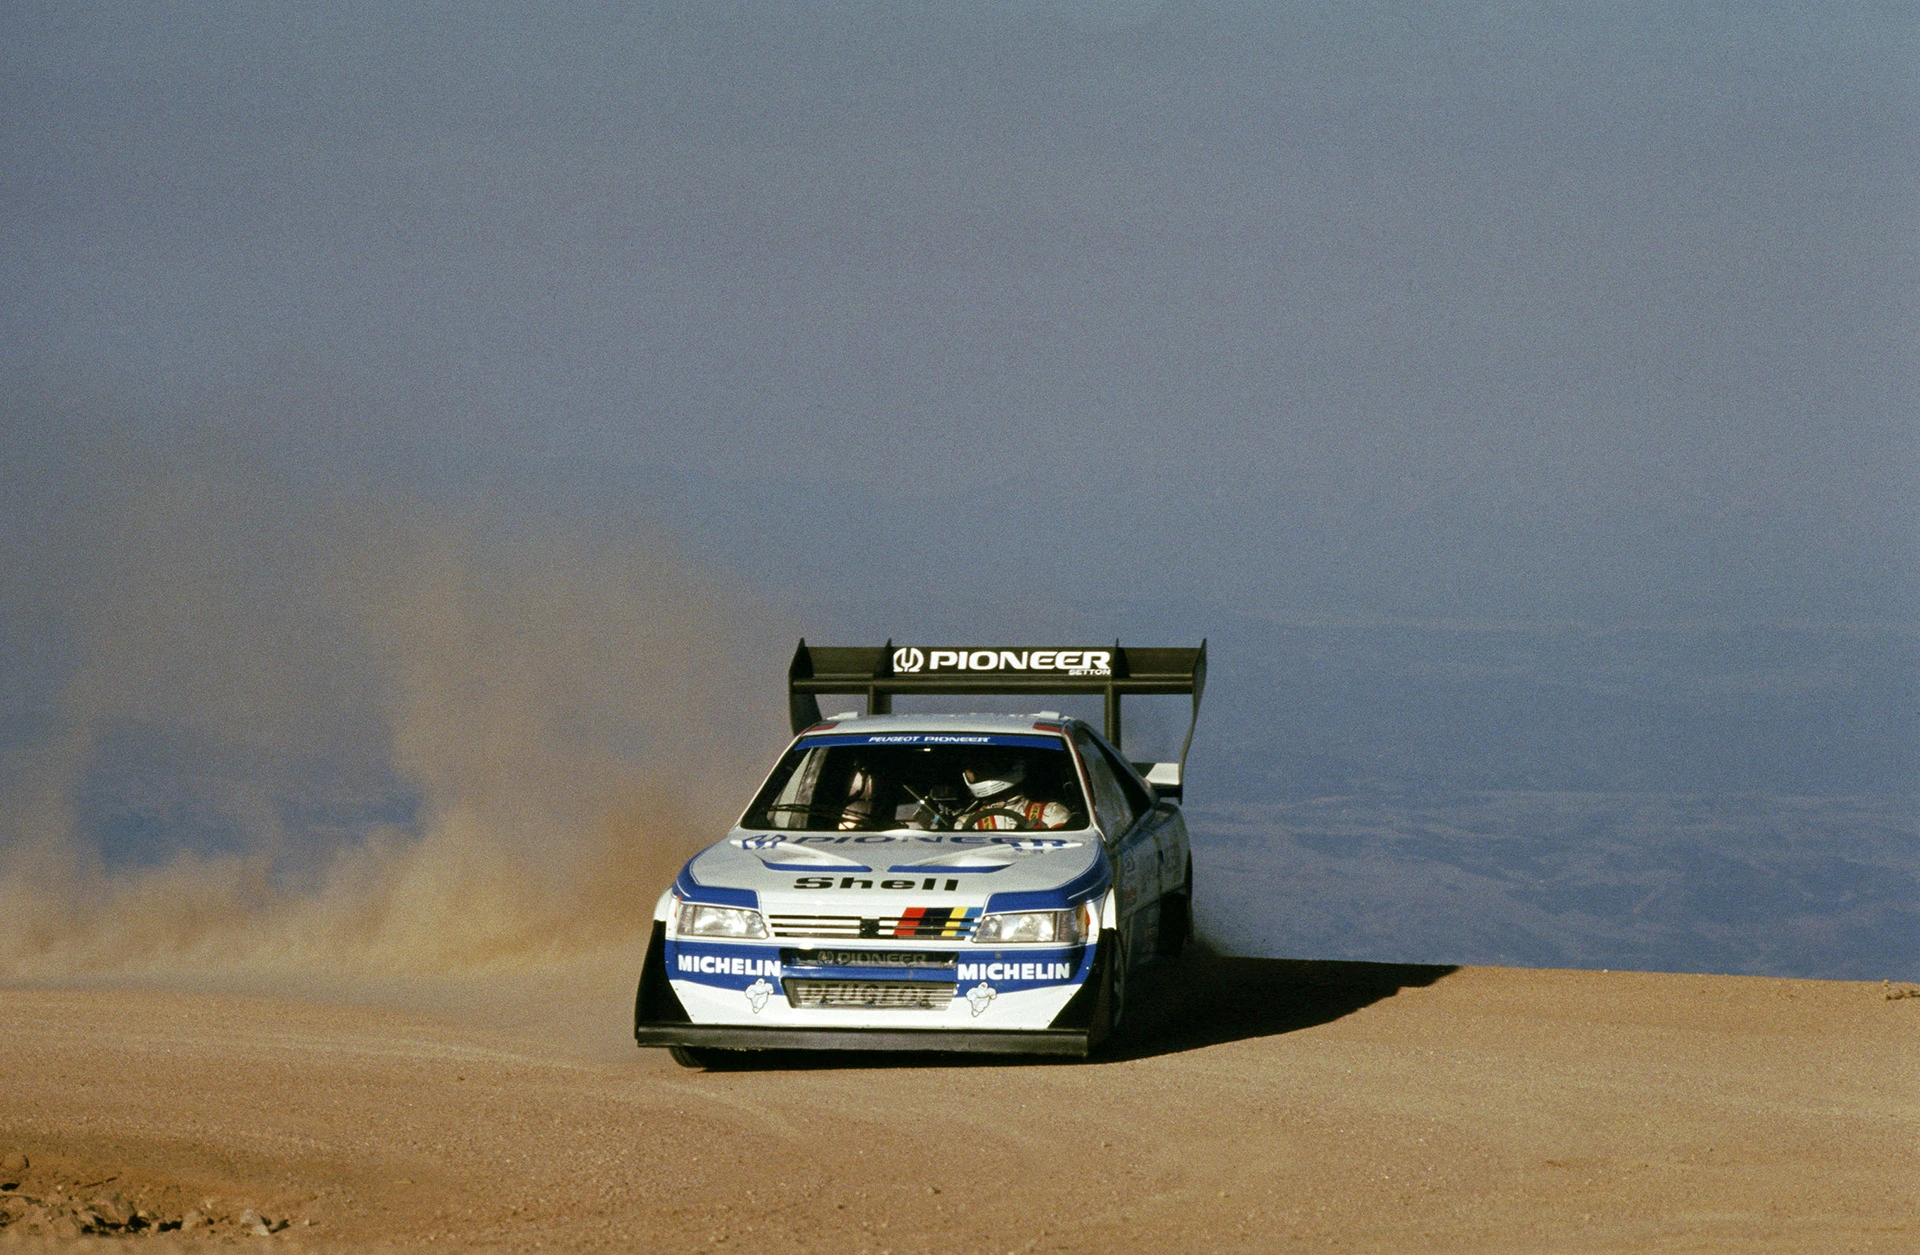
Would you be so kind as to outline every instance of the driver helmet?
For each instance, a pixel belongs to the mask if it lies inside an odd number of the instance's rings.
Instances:
[[[981,801],[1012,789],[1024,779],[1026,772],[1025,764],[1019,755],[1004,751],[986,751],[971,756],[964,762],[962,772],[963,781],[974,798]]]

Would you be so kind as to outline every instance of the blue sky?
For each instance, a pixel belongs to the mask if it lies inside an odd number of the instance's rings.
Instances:
[[[1192,598],[1287,618],[1912,623],[1915,609],[1916,9],[1888,6],[1223,6],[1142,4],[547,6],[536,13],[445,6],[8,5],[4,17],[7,242],[0,338],[16,406],[83,394],[122,432],[192,457],[185,431],[213,425],[326,488],[374,472],[464,495],[481,479],[639,508],[704,557],[789,600],[882,575],[877,600],[932,585],[962,601],[1011,580],[1083,597]],[[795,555],[794,510],[818,521]]]
[[[778,683],[791,642],[1212,641],[1214,685],[1195,750],[1195,811],[1221,835],[1296,824],[1295,854],[1364,828],[1374,851],[1307,892],[1277,863],[1249,891],[1336,902],[1340,931],[1261,933],[1274,952],[1820,972],[1911,967],[1920,577],[1920,9],[1913,5],[1120,3],[546,5],[0,4],[0,842],[51,832],[139,864],[187,851],[255,850],[294,867],[386,823],[454,841],[448,817],[480,815],[482,861],[599,881],[601,863],[527,855],[530,828],[606,853],[603,810],[699,772],[701,823],[717,822],[785,733]],[[1513,792],[1562,797],[1536,851],[1479,834],[1510,877],[1464,914],[1499,928],[1397,935],[1393,875],[1474,843],[1419,835],[1507,821]],[[1668,888],[1608,899],[1575,851],[1606,832],[1616,877]],[[1749,905],[1764,898],[1806,916],[1765,959]],[[1664,903],[1655,932],[1609,912],[1614,899]]]

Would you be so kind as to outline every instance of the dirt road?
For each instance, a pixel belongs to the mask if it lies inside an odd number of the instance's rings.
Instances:
[[[1720,977],[1196,959],[1163,971],[1129,1051],[1079,1065],[784,1056],[741,1071],[689,1072],[626,1043],[630,970],[623,963],[502,983],[448,985],[405,1010],[377,1001],[121,989],[0,990],[0,1149],[29,1157],[0,1241],[18,1241],[104,1193],[168,1226],[197,1211],[202,1238],[321,1250],[455,1245],[523,1250],[939,1252],[1114,1251],[1915,1251],[1920,1238],[1920,997],[1888,997],[1903,986]],[[248,1239],[250,1207],[276,1235]]]

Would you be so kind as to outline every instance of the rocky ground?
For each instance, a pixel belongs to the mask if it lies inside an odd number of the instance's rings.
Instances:
[[[109,1172],[101,1177],[101,1167],[56,1155],[35,1160],[15,1150],[0,1157],[0,1238],[70,1242],[83,1238],[112,1238],[175,1235],[182,1239],[215,1240],[274,1236],[296,1223],[284,1217],[270,1217],[241,1202],[213,1197],[195,1198],[196,1191],[164,1178],[135,1173]],[[297,1223],[310,1227],[312,1221],[305,1218]]]
[[[768,1055],[722,1071],[692,1072],[627,1044],[627,963],[403,990],[316,991],[301,998],[157,988],[13,988],[0,997],[0,1247],[123,1245],[351,1250],[415,1248],[784,1252],[1273,1251],[1912,1251],[1920,1242],[1920,990],[1904,985],[1617,973],[1286,962],[1198,957],[1161,971],[1130,1046],[1103,1061],[1071,1063]]]

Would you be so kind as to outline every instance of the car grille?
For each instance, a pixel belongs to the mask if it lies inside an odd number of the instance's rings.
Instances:
[[[909,908],[899,915],[868,917],[848,915],[796,914],[771,914],[769,918],[775,938],[875,939],[879,938],[964,939],[971,936],[978,922],[980,908]]]
[[[782,970],[800,968],[856,968],[903,969],[933,972],[956,969],[959,952],[950,950],[913,951],[879,950],[866,948],[818,947],[797,948],[787,947],[780,950]]]
[[[861,981],[787,978],[783,983],[790,1005],[796,1008],[871,1008],[938,1011],[947,1009],[955,996],[956,984],[952,982],[911,981]]]

